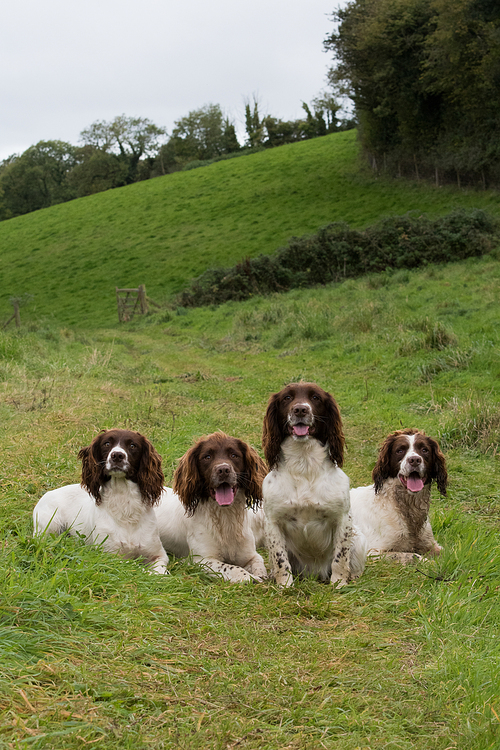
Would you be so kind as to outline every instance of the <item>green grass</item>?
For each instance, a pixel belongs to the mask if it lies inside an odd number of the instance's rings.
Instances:
[[[457,207],[480,207],[500,216],[497,193],[435,188],[426,184],[381,179],[358,171],[358,149],[353,130],[218,163],[196,170],[175,174],[77,200],[0,223],[1,270],[3,282],[0,294],[0,320],[7,320],[12,313],[8,298],[32,295],[31,302],[20,310],[24,322],[46,319],[63,326],[93,329],[113,325],[117,319],[115,287],[135,287],[144,282],[150,297],[161,304],[209,266],[231,265],[245,257],[274,252],[292,237],[312,232],[329,223],[341,220],[362,228],[388,215],[420,210],[432,216],[444,214]]]
[[[340,284],[205,308],[164,310],[121,326],[116,323],[113,285],[145,283],[152,298],[166,297],[207,266],[274,249],[289,237],[341,218],[361,227],[389,213],[414,209],[443,214],[456,205],[478,205],[498,214],[494,195],[372,179],[358,174],[352,132],[235,160],[102,194],[0,224],[5,319],[10,294],[34,293],[34,302],[22,309],[22,330],[0,331],[0,513],[0,748],[66,750],[73,748],[220,750],[492,750],[500,747],[499,551],[500,479],[498,254],[444,266],[374,275]],[[138,562],[123,560],[69,538],[31,539],[31,510],[44,491],[79,479],[78,451],[103,427],[130,426],[148,435],[162,455],[168,483],[178,460],[197,436],[220,428],[259,447],[267,397],[289,380],[315,380],[336,395],[343,417],[347,443],[345,468],[353,486],[369,483],[379,444],[390,430],[417,426],[439,439],[447,458],[450,480],[448,498],[433,493],[431,521],[443,555],[404,569],[389,561],[370,561],[361,579],[340,591],[307,579],[282,592],[271,582],[247,586],[227,585],[186,560],[172,560],[169,577],[149,576]]]
[[[240,748],[244,750],[319,749],[481,750],[500,747],[498,685],[500,676],[498,523],[500,519],[498,389],[499,361],[498,288],[500,261],[486,257],[446,266],[350,281],[340,285],[200,309],[162,312],[121,327],[93,332],[50,327],[0,334],[1,553],[0,638],[1,727],[0,748],[80,748],[86,744],[109,748]],[[388,432],[401,426],[418,426],[442,441],[451,479],[448,499],[434,494],[431,516],[435,535],[445,550],[441,558],[404,569],[388,561],[370,561],[361,579],[340,591],[307,579],[282,592],[272,583],[237,587],[212,578],[187,560],[172,561],[170,577],[149,576],[137,562],[123,561],[70,539],[32,540],[30,511],[44,490],[78,480],[77,452],[102,426],[131,426],[149,435],[162,455],[169,483],[177,460],[198,435],[220,428],[260,446],[262,419],[268,396],[288,379],[312,378],[335,394],[341,407],[347,440],[346,470],[353,485],[368,483],[379,443]]]

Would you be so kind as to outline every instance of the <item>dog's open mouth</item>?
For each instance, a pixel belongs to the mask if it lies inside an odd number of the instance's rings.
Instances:
[[[412,492],[420,492],[423,488],[426,477],[421,477],[417,472],[413,472],[407,477],[402,476],[404,475],[399,474],[399,479],[400,481],[406,489]]]
[[[298,423],[291,426],[291,430],[293,435],[297,437],[302,437],[310,435],[310,430],[311,426],[304,423]]]
[[[227,483],[222,483],[216,488],[211,488],[210,491],[211,496],[213,497],[220,506],[226,506],[232,504],[234,500],[237,488],[232,486]]]

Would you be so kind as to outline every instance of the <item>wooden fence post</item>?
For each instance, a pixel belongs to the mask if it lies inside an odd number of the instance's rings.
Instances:
[[[148,310],[147,300],[146,295],[146,289],[144,284],[141,284],[138,288],[138,297],[140,306],[141,314],[147,314]]]
[[[21,324],[19,306],[19,301],[17,300],[12,301],[12,302],[14,309],[14,314],[15,324],[17,328],[19,328]]]

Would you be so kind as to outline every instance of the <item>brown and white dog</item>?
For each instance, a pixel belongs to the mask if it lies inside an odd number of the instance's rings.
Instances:
[[[386,438],[380,450],[378,459],[373,471],[374,484],[366,487],[359,487],[351,490],[351,506],[354,522],[363,532],[367,540],[370,555],[386,554],[404,563],[414,559],[415,555],[438,555],[442,549],[435,540],[428,517],[432,481],[435,480],[440,493],[446,496],[447,484],[447,473],[445,459],[436,440],[415,429],[405,429],[393,432]]]
[[[153,507],[158,502],[162,492],[164,479],[159,455],[149,441],[139,433],[129,430],[114,429],[100,432],[89,446],[80,450],[79,457],[82,461],[82,484],[72,484],[47,492],[39,501],[33,511],[34,532],[38,535],[45,533],[59,534],[67,530],[72,535],[83,535],[87,544],[100,545],[104,550],[122,555],[127,558],[144,558],[154,573],[165,573],[168,560],[158,534],[156,518]]]
[[[216,432],[200,439],[181,459],[174,475],[173,490],[166,487],[156,511],[160,536],[165,549],[179,557],[192,556],[194,561],[205,565],[228,581],[243,582],[264,579],[267,574],[263,559],[257,552],[251,526],[251,515],[253,511],[247,508],[257,506],[262,500],[262,482],[266,472],[265,464],[254,449],[243,441],[220,432]]]
[[[264,480],[263,487],[266,541],[273,576],[279,585],[291,586],[294,574],[309,574],[343,585],[363,572],[366,556],[366,545],[363,536],[354,528],[350,514],[349,479],[342,470],[344,445],[344,437],[339,409],[332,396],[314,383],[302,382],[288,385],[270,398],[264,421],[263,434],[263,449],[271,470]]]

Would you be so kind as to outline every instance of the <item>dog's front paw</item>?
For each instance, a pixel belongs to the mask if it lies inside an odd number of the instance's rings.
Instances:
[[[330,580],[331,584],[337,588],[340,588],[345,586],[348,584],[350,579],[342,576],[332,576]]]
[[[287,570],[278,570],[275,574],[274,578],[277,584],[282,587],[287,588],[293,585],[293,576],[291,572]]]

